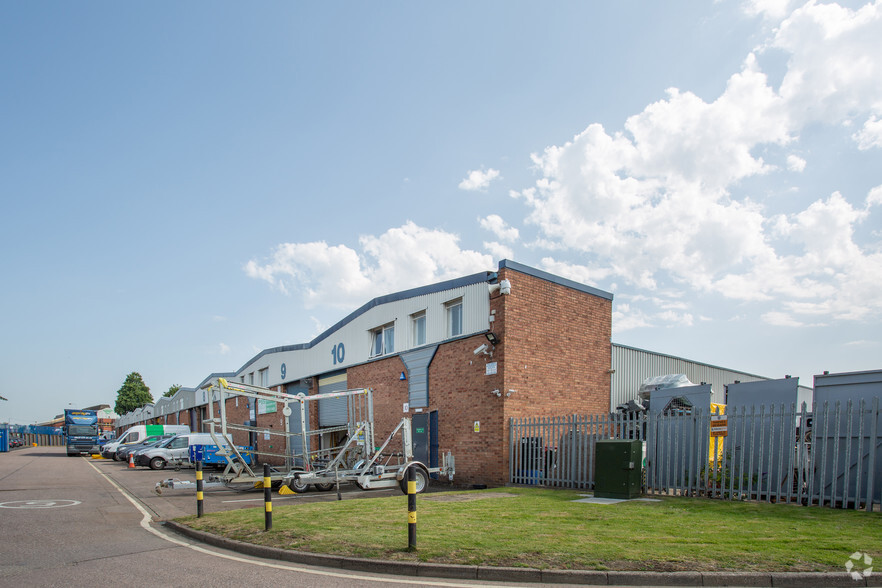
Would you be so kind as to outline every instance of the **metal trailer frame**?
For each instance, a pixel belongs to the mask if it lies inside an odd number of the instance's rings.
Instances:
[[[271,480],[281,481],[293,491],[303,492],[311,485],[325,492],[340,483],[354,483],[362,489],[384,488],[398,486],[406,491],[405,479],[408,467],[416,466],[418,492],[425,490],[431,474],[446,475],[451,482],[456,471],[454,457],[450,452],[442,456],[442,466],[432,468],[414,458],[411,434],[411,418],[404,417],[380,446],[374,446],[373,389],[365,388],[311,395],[300,393],[295,395],[253,385],[219,378],[217,384],[205,387],[211,391],[208,425],[213,439],[217,433],[227,441],[230,451],[223,453],[228,463],[223,473],[215,476],[229,486],[243,484],[262,487],[263,479],[243,460],[228,431],[235,430],[285,437],[285,453],[259,451],[262,456],[282,457],[286,463],[283,468],[272,467]],[[283,404],[284,431],[276,431],[255,426],[230,423],[226,416],[226,399],[237,396],[277,402]],[[347,424],[309,430],[307,403],[345,397],[347,404]],[[331,433],[344,433],[344,440],[340,446],[321,448],[320,437]],[[396,435],[401,435],[401,452],[386,452]],[[299,431],[290,432],[291,418],[299,419]],[[219,417],[214,416],[214,402],[219,404]],[[291,410],[294,402],[300,410]],[[294,452],[294,445],[299,445],[299,450]],[[299,437],[299,444],[293,442]]]

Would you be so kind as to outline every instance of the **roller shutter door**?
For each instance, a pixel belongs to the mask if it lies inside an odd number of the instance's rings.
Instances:
[[[319,400],[319,427],[339,426],[346,425],[348,418],[347,401],[346,397]],[[346,371],[330,374],[320,377],[318,381],[319,387],[318,392],[320,394],[343,391],[347,390],[347,380]]]

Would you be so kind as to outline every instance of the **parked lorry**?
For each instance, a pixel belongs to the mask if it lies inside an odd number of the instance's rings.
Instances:
[[[66,441],[67,456],[78,456],[82,454],[91,454],[100,452],[98,424],[98,413],[93,410],[83,410],[65,409],[64,414],[64,433]]]

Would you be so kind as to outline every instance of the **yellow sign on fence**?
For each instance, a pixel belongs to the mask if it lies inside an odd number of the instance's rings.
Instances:
[[[727,415],[714,415],[710,422],[710,437],[724,437],[728,435],[728,422]]]

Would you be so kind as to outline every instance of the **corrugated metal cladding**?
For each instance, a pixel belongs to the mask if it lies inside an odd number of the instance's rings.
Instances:
[[[405,365],[407,370],[408,386],[408,401],[411,408],[419,408],[428,407],[428,378],[429,366],[437,350],[437,346],[432,346],[399,355]]]
[[[439,343],[449,339],[447,305],[454,300],[462,300],[462,336],[486,331],[489,326],[489,299],[487,282],[478,283],[386,302],[350,315],[342,326],[331,328],[319,341],[304,348],[260,354],[237,372],[236,379],[253,373],[256,382],[258,371],[267,367],[270,387],[296,379],[361,364],[371,359],[372,330],[389,325],[394,325],[394,353],[403,352],[422,345]],[[413,315],[425,312],[426,322],[426,340],[421,342],[414,341]],[[282,363],[286,365],[284,378],[281,371]]]
[[[636,400],[639,388],[643,381],[650,377],[672,374],[685,374],[691,382],[698,384],[704,382],[712,386],[713,392],[711,402],[718,403],[725,403],[725,386],[737,380],[743,382],[760,381],[768,379],[764,377],[662,354],[621,345],[612,344],[612,368],[614,372],[611,379],[611,409],[630,400]]]
[[[319,426],[323,427],[334,426],[341,426],[347,424],[348,418],[348,405],[346,397],[323,399],[319,401],[318,412],[319,410]],[[343,391],[347,390],[347,376],[345,372],[338,372],[323,376],[318,378],[318,394]]]

